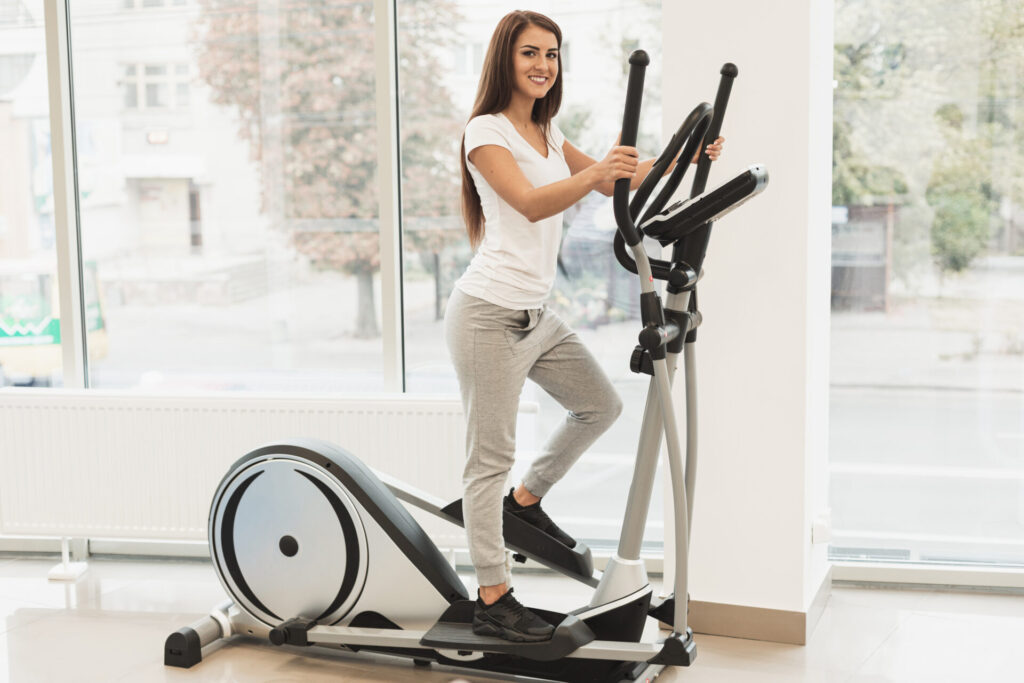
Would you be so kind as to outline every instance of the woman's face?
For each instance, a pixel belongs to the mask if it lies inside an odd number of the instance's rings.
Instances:
[[[515,87],[518,92],[535,99],[543,98],[553,85],[558,74],[558,43],[555,35],[551,32],[532,24],[523,29],[516,42],[513,61]]]

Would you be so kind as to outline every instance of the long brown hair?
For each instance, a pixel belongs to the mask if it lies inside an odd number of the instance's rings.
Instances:
[[[477,116],[498,113],[507,108],[510,103],[515,81],[513,53],[516,41],[524,28],[530,25],[535,25],[554,34],[561,49],[562,35],[557,23],[544,15],[537,12],[516,10],[502,18],[492,36],[484,62],[475,102],[470,119]],[[480,197],[469,171],[466,156],[464,134],[460,154],[462,173],[462,211],[471,245],[475,249],[484,237],[484,220]],[[535,101],[531,116],[532,120],[538,123],[546,141],[549,133],[550,121],[558,112],[562,96],[562,65],[560,48],[558,56],[558,72],[551,88],[544,97]]]

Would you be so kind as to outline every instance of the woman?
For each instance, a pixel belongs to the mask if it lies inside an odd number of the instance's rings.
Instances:
[[[540,500],[582,454],[617,419],[623,404],[595,359],[565,323],[543,305],[554,283],[563,212],[593,190],[611,196],[616,179],[629,178],[635,189],[651,169],[655,160],[639,161],[636,148],[616,145],[598,162],[574,147],[552,121],[561,103],[560,29],[549,17],[533,12],[515,11],[502,18],[490,42],[472,116],[465,129],[462,156],[463,215],[476,254],[452,293],[446,312],[446,338],[459,381],[468,427],[463,506],[471,556],[480,586],[474,615],[473,632],[519,641],[550,639],[553,627],[522,606],[513,596],[502,532],[502,510],[515,514],[572,548],[576,542],[553,523],[540,507]],[[520,393],[528,376],[569,410],[518,487],[501,497],[514,457],[516,420]],[[720,155],[722,137],[705,150],[714,161]]]

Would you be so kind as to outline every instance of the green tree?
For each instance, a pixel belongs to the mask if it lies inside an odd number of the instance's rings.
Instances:
[[[989,180],[989,170],[982,161],[987,157],[986,140],[969,139],[963,131],[964,115],[956,104],[948,104],[937,110],[937,116],[942,122],[945,141],[944,151],[935,165],[933,175],[926,191],[926,199],[934,210],[931,238],[932,255],[943,272],[959,272],[965,270],[973,260],[987,248],[990,236],[990,219],[997,204]]]
[[[835,7],[834,200],[845,204],[905,184],[906,190],[894,236],[894,273],[905,276],[933,258],[946,270],[970,263],[983,239],[980,226],[991,229],[994,247],[1010,254],[1024,244],[1021,226],[1013,226],[1013,210],[1000,212],[1000,203],[1020,211],[1024,201],[1024,109],[1017,105],[1024,97],[1024,81],[1019,75],[1024,67],[1024,3],[1007,0],[967,0],[957,3],[905,2],[890,0],[837,0]],[[963,113],[962,130],[954,134],[936,110],[952,101]],[[967,191],[965,177],[979,189]]]
[[[262,173],[262,207],[277,229],[286,231],[293,247],[316,267],[340,270],[356,277],[359,289],[356,336],[369,337],[378,335],[372,280],[380,265],[378,230],[395,229],[378,223],[376,98],[373,3],[325,0],[285,3],[272,0],[200,0],[201,11],[197,24],[200,75],[212,88],[214,101],[238,110],[241,137],[248,141]],[[457,181],[448,155],[454,133],[449,122],[450,96],[438,81],[442,69],[437,56],[452,43],[449,27],[457,22],[454,4],[446,0],[408,1],[400,3],[398,15],[401,35],[400,80],[402,106],[416,112],[415,117],[404,117],[401,129],[402,169],[405,213],[420,216],[451,215],[451,204],[445,197],[456,193]]]

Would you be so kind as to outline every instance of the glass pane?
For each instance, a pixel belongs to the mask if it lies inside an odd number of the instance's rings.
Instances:
[[[0,172],[0,386],[46,386],[62,384],[62,364],[58,285],[53,210],[52,178],[45,40],[43,29],[43,1],[0,2]]]
[[[168,106],[167,97],[168,86],[165,84],[158,84],[148,83],[146,86],[146,104],[147,108],[159,108]]]
[[[216,1],[189,4],[187,11],[164,13],[158,23],[146,11],[112,11],[109,0],[82,0],[71,5],[80,187],[82,195],[82,249],[94,272],[109,342],[90,368],[94,387],[370,392],[383,390],[378,271],[373,15],[367,3]],[[108,107],[127,62],[144,64],[146,110],[121,113]]]
[[[832,273],[832,453],[833,557],[897,561],[1024,565],[1024,226],[1024,7],[1018,2],[905,3],[892,0],[837,0],[835,6],[835,75]]]
[[[123,88],[124,98],[124,107],[127,109],[134,109],[138,107],[138,90],[136,82],[132,81],[124,82]]]
[[[458,387],[445,344],[442,319],[447,298],[472,257],[461,216],[459,151],[463,128],[470,115],[489,38],[501,17],[518,6],[514,3],[420,2],[398,1],[403,178],[404,278],[407,384],[410,391],[457,393]],[[639,287],[635,277],[619,267],[611,249],[615,230],[610,198],[594,192],[564,214],[563,265],[549,303],[570,324],[597,357],[627,405],[623,415],[574,468],[546,502],[558,521],[584,538],[608,541],[617,536],[634,461],[648,378],[631,374],[627,365],[638,333]],[[578,59],[564,85],[562,107],[555,121],[574,146],[600,159],[614,143],[620,127],[626,76],[622,65],[629,53],[607,48],[632,42],[643,46],[652,56],[647,82],[660,83],[661,26],[660,2],[610,2],[596,9],[590,1],[533,4],[557,22]],[[563,408],[530,381],[522,399],[540,403],[539,415],[522,415],[517,433],[518,457],[514,477],[528,464],[565,414]],[[661,115],[656,86],[646,89],[640,146],[649,158],[659,152]],[[662,541],[660,488],[652,509],[647,538],[656,543]],[[462,68],[468,45],[474,69]]]
[[[35,25],[38,20],[35,10],[39,4],[38,0],[32,1],[12,0],[3,0],[0,4],[0,26],[7,25],[19,25],[24,26]]]
[[[9,92],[22,83],[38,57],[33,53],[24,53],[22,54],[0,54],[0,96]]]

